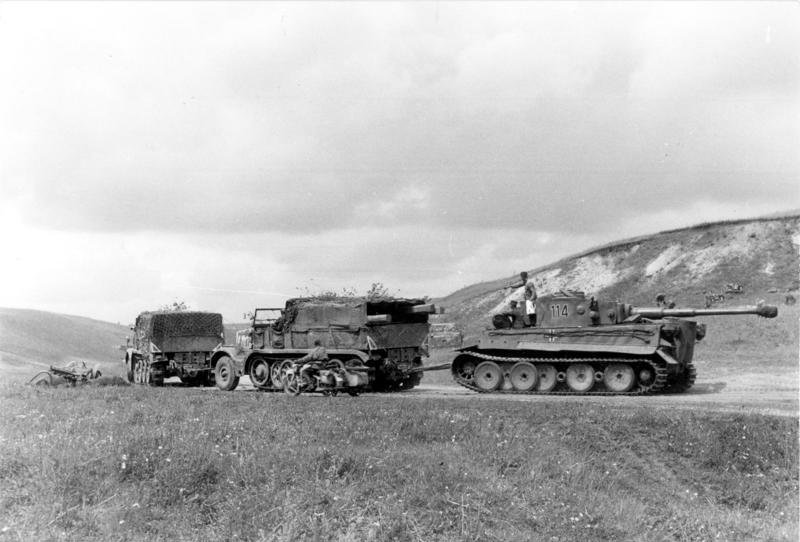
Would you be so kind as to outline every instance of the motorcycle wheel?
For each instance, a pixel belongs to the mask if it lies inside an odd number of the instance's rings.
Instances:
[[[299,380],[295,374],[291,373],[286,375],[284,379],[284,393],[291,395],[296,396],[300,394],[302,390],[299,384]]]

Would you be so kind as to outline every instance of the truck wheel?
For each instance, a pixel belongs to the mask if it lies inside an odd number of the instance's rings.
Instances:
[[[42,371],[32,378],[28,383],[29,385],[40,386],[52,386],[52,375],[47,371]]]
[[[146,364],[145,360],[138,356],[131,359],[134,366],[133,372],[134,374],[133,382],[137,384],[144,384],[147,382],[145,380]]]
[[[228,356],[222,356],[217,362],[215,369],[215,382],[218,388],[224,391],[230,391],[235,389],[239,382],[239,378],[236,374],[232,359]]]
[[[130,383],[134,383],[134,378],[133,361],[130,359],[126,359],[125,363],[126,367],[126,377],[128,382]]]

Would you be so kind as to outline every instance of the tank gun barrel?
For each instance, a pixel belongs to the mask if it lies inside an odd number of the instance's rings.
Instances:
[[[378,314],[376,315],[367,315],[367,323],[392,323],[392,318],[390,314]]]
[[[648,307],[644,308],[636,307],[631,307],[630,312],[631,315],[640,315],[646,318],[681,317],[724,315],[755,314],[762,317],[769,318],[775,318],[778,313],[777,307],[760,302],[754,306],[729,307],[714,309],[695,309],[691,308],[681,309],[672,309],[656,307]]]
[[[406,309],[408,313],[417,314],[437,314],[437,307],[433,304],[420,304],[411,306]]]

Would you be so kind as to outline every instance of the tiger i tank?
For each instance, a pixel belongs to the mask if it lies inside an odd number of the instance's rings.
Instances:
[[[752,306],[711,309],[641,308],[618,302],[587,298],[583,292],[562,291],[552,295],[540,296],[535,303],[535,317],[531,315],[531,322],[522,312],[493,315],[494,328],[483,332],[476,343],[458,349],[450,370],[455,382],[469,389],[485,393],[520,394],[605,395],[638,395],[687,391],[693,386],[697,374],[693,361],[694,344],[706,335],[705,325],[685,318],[713,315],[739,315],[752,314],[768,318],[777,317],[777,307],[763,304]]]

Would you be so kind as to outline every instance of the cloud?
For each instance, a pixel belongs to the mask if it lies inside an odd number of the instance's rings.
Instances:
[[[291,3],[137,3],[3,4],[0,16],[0,177],[1,211],[15,214],[15,228],[31,238],[22,245],[52,247],[67,271],[57,280],[35,273],[40,289],[19,269],[12,276],[28,285],[8,299],[46,303],[46,296],[62,295],[66,307],[91,283],[103,282],[91,310],[103,310],[101,297],[136,283],[134,297],[146,306],[177,294],[236,313],[255,291],[258,302],[273,303],[311,279],[325,289],[384,282],[410,295],[441,295],[469,283],[540,265],[597,243],[708,220],[734,218],[798,206],[800,42],[794,5],[775,4],[510,3],[295,4]],[[47,264],[24,246],[15,266]],[[90,249],[97,259],[90,271],[81,251]],[[3,242],[18,249],[18,235]]]
[[[655,192],[661,206],[682,206],[688,192],[711,198],[726,198],[730,192],[777,201],[796,177],[798,128],[789,112],[797,108],[798,39],[780,5],[770,9],[746,5],[726,11],[722,26],[718,6],[616,6],[612,9],[504,4],[494,8],[479,5],[305,6],[255,4],[226,9],[204,4],[196,13],[176,6],[89,6],[50,13],[13,6],[3,30],[26,19],[35,32],[4,32],[3,50],[29,44],[24,60],[3,54],[2,66],[16,75],[3,92],[3,114],[12,128],[2,139],[6,154],[4,191],[28,193],[35,202],[27,214],[31,222],[59,229],[118,231],[322,231],[331,227],[350,227],[392,205],[403,216],[419,206],[391,203],[401,185],[425,191],[427,214],[417,213],[414,219],[436,225],[519,227],[566,232],[608,222],[617,212],[611,204],[625,200],[632,214],[642,214]]]

